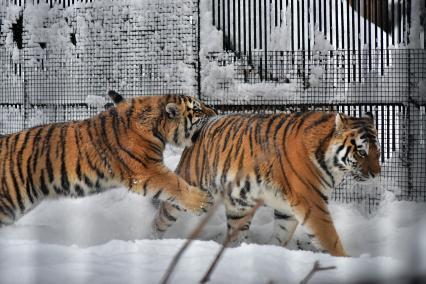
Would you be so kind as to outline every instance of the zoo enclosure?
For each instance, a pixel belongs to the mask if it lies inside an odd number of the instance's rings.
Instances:
[[[144,94],[187,93],[198,96],[221,111],[268,112],[316,109],[339,111],[358,116],[365,110],[374,112],[381,145],[383,170],[381,186],[368,187],[356,185],[349,179],[334,192],[333,199],[345,202],[356,202],[372,212],[382,199],[383,189],[393,190],[400,200],[426,201],[425,99],[426,81],[426,53],[424,49],[424,18],[418,21],[412,12],[413,1],[336,1],[310,0],[279,1],[265,0],[199,1],[150,1],[140,6],[132,6],[131,1],[124,1],[119,5],[112,1],[0,1],[0,132],[9,133],[42,123],[84,118],[99,112],[108,101],[103,95],[112,88],[128,96]],[[221,48],[212,49],[209,42],[216,40],[221,43]],[[280,37],[289,38],[286,42],[275,41]],[[418,30],[419,38],[412,36]]]

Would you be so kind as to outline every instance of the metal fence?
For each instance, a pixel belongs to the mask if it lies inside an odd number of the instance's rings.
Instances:
[[[258,1],[254,0],[210,1],[215,26],[223,30],[227,52],[213,52],[200,59],[199,6],[192,0],[176,3],[170,0],[165,4],[155,4],[144,10],[122,9],[115,14],[114,9],[107,9],[96,18],[93,14],[93,6],[81,5],[72,10],[73,1],[50,1],[66,10],[70,29],[68,48],[62,49],[43,41],[34,42],[24,24],[22,28],[22,49],[7,48],[4,25],[0,22],[0,133],[14,132],[37,124],[85,118],[97,113],[108,100],[104,96],[108,89],[115,89],[127,97],[146,94],[185,93],[196,95],[222,112],[281,112],[317,109],[343,112],[357,117],[365,111],[374,112],[382,153],[383,172],[380,185],[371,187],[359,186],[349,179],[332,195],[335,200],[360,204],[372,213],[382,198],[383,190],[393,190],[399,199],[426,202],[426,51],[422,49],[397,49],[385,48],[395,40],[403,43],[409,30],[405,24],[395,31],[383,28],[384,44],[375,49],[376,40],[371,47],[358,49],[356,44],[346,45],[345,40],[337,40],[344,30],[332,28],[344,23],[338,18],[342,12],[357,16],[352,7],[380,7],[384,1]],[[310,33],[312,37],[293,38],[292,50],[274,50],[266,46],[264,37],[273,35],[273,26],[291,23],[293,36]],[[249,25],[248,18],[239,20],[233,26],[226,25],[239,18],[227,14],[240,5],[236,13],[243,17],[242,11],[253,14],[262,4],[262,20],[269,19],[264,25],[270,27],[266,36],[265,30],[244,28],[243,22]],[[315,49],[315,31],[313,27],[333,38],[332,44],[341,49],[325,51]],[[385,3],[397,3],[393,16],[400,23],[413,21],[407,13],[402,13],[402,7],[411,7],[411,1],[392,0]],[[77,23],[81,15],[90,15],[89,28],[83,31]],[[379,22],[376,18],[368,22],[373,31],[392,23]],[[90,25],[101,20],[106,27],[101,33]],[[358,37],[358,32],[343,36],[349,42]],[[305,19],[299,11],[316,11]],[[48,27],[55,19],[46,18],[43,27]],[[252,25],[259,26],[259,17],[251,18]],[[302,20],[307,20],[311,28],[302,25]],[[245,37],[242,30],[250,31]],[[0,19],[6,13],[2,9]],[[24,6],[32,1],[23,1]]]
[[[263,68],[264,52],[252,52],[251,59],[247,56],[240,57],[234,53],[209,53],[210,69],[214,75],[211,79],[216,86],[210,88],[203,86],[202,99],[223,112],[281,112],[315,110],[338,111],[354,116],[360,116],[367,111],[373,112],[379,133],[379,140],[382,154],[381,159],[383,169],[380,186],[359,186],[349,179],[338,189],[334,192],[333,199],[347,202],[356,201],[372,211],[378,204],[384,189],[393,190],[399,199],[407,200],[426,201],[426,50],[397,49],[399,50],[356,51],[353,55],[363,59],[359,64],[359,71],[354,79],[347,73],[352,71],[339,63],[346,62],[347,51],[310,52],[300,51],[282,51],[269,53],[267,73]],[[262,88],[267,91],[262,94]]]

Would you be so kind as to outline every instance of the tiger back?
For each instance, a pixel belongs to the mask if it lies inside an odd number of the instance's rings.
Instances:
[[[130,100],[123,100],[120,104],[86,120],[50,124],[36,127],[12,134],[0,136],[0,226],[10,224],[14,222],[44,199],[49,197],[68,196],[79,197],[103,191],[110,188],[124,186],[135,192],[170,202],[197,213],[203,212],[210,203],[210,194],[188,184],[163,164],[163,153],[166,143],[182,146],[192,145],[192,139],[209,116],[215,115],[214,111],[199,101],[189,96],[166,95],[137,97]]]
[[[265,115],[229,115],[212,118],[205,124],[195,144],[184,150],[176,172],[192,185],[207,189],[217,195],[223,193],[226,212],[228,229],[234,228],[259,199],[263,200],[266,206],[274,208],[275,221],[272,242],[284,245],[290,240],[298,224],[302,225],[316,246],[338,256],[346,255],[327,207],[328,198],[333,190],[346,175],[352,175],[358,182],[366,181],[377,176],[380,172],[379,157],[380,153],[377,141],[377,134],[372,117],[355,118],[336,113],[318,112]],[[176,220],[179,214],[179,208],[167,203],[162,203],[153,224],[154,233],[160,237]],[[234,241],[238,243],[246,238],[251,220],[248,220]]]

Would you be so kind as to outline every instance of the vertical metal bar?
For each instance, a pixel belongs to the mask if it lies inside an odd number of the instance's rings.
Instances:
[[[241,50],[241,13],[240,9],[241,11],[241,6],[240,4],[241,0],[238,0],[238,22],[237,20],[238,24],[238,51],[240,54]]]
[[[333,23],[332,6],[332,0],[329,0],[329,16],[330,20],[329,18],[330,25],[329,23],[330,29],[329,31],[330,35],[330,42],[333,46]],[[335,30],[337,27],[336,25]]]
[[[373,69],[372,68],[372,47],[371,38],[372,34],[371,27],[371,22],[369,19],[368,24],[368,43],[369,61],[369,70]],[[370,20],[372,17],[371,5],[367,5],[369,16]]]
[[[384,123],[385,121],[385,117],[384,106],[382,105],[380,106],[381,110],[381,128],[380,130],[382,133],[380,147],[381,145],[381,153],[385,153],[384,149],[385,141],[385,134],[384,136],[385,127]],[[382,164],[384,161],[384,156],[386,155],[382,155]]]
[[[324,2],[324,6],[323,4],[324,12],[324,35],[326,39],[327,37],[327,4],[325,0]]]
[[[364,18],[363,16],[364,20],[364,44],[367,44],[367,23],[368,13],[367,4],[367,0],[363,0],[363,10]]]
[[[218,6],[217,4],[218,10],[217,14],[218,18],[218,24],[217,22],[218,26],[217,27],[219,31],[221,28],[221,0],[218,0]]]
[[[197,74],[197,96],[200,100],[201,98],[201,60],[200,56],[201,42],[201,32],[200,5],[200,1],[202,0],[197,0],[197,51],[196,55],[197,61],[197,66],[196,70]]]
[[[317,0],[313,0],[313,9],[314,23],[313,22],[314,28],[317,22],[316,13],[317,12],[316,5]]]
[[[395,45],[395,13],[395,0],[391,0],[391,15],[392,13],[391,20],[391,31],[392,45]]]
[[[391,142],[390,133],[391,132],[390,125],[391,121],[390,114],[390,107],[392,106],[387,106],[386,109],[387,114],[386,125],[386,131],[387,135],[386,139],[387,143],[387,159],[391,158],[390,157]]]
[[[347,62],[348,78],[348,82],[352,81],[351,80],[351,74],[350,55],[351,55],[350,52],[351,48],[350,41],[350,26],[349,7],[349,1],[347,1],[346,9],[347,25],[347,52],[348,56],[347,57]]]
[[[291,14],[290,12],[291,16],[291,50],[293,51],[295,50],[294,37],[294,0],[291,0],[291,4],[290,2],[291,8]]]
[[[338,4],[339,0],[335,0],[335,28],[336,34],[335,32],[336,44],[336,48],[339,49],[339,28],[338,13]]]
[[[307,4],[308,22],[308,26],[307,30],[308,34],[308,42],[307,46],[308,50],[308,60],[310,60],[311,56],[310,57],[311,53],[310,47],[311,45],[311,36],[312,36],[310,32],[311,32],[311,14],[312,10],[311,9],[311,5],[310,0],[307,0]]]
[[[401,0],[398,0],[397,9],[397,18],[398,24],[397,22],[398,32],[398,42],[396,43],[400,44],[402,42],[401,23],[402,18],[401,15]]]
[[[264,0],[264,19],[265,27],[264,34],[265,32],[264,40],[264,44],[265,64],[265,79],[267,79],[268,65],[267,67],[268,62],[267,53],[267,37],[268,33],[267,28],[267,2],[268,1]]]
[[[246,0],[243,0],[243,41],[243,54],[245,55],[247,51],[247,37],[246,32],[247,34],[246,23]]]
[[[382,24],[381,32],[380,34],[381,46],[380,50],[381,62],[381,75],[385,74],[384,73],[384,63],[385,65],[384,58],[384,30],[385,26],[384,15],[384,1],[382,0],[378,3],[380,3],[380,12],[381,16],[380,17],[380,21]]]
[[[296,6],[297,24],[297,47],[299,51],[301,47],[301,42],[300,37],[301,39],[301,35],[300,28],[301,30],[300,15],[300,7],[299,9],[300,0],[297,0]]]
[[[322,31],[322,5],[321,1],[323,0],[319,0],[318,7],[319,5],[318,9],[320,10],[318,10],[319,14],[318,13],[319,19],[319,31]]]
[[[249,30],[248,39],[248,46],[249,52],[248,50],[249,59],[250,64],[251,62],[252,44],[252,39],[251,35],[252,31],[251,20],[252,22],[251,9],[251,0],[248,0],[248,32]]]
[[[232,35],[233,41],[233,45],[232,47],[234,51],[238,51],[236,50],[237,46],[236,31],[236,7],[235,0],[232,0],[233,4],[232,5],[232,17],[233,29]]]
[[[231,1],[229,0],[227,2],[227,45],[228,49],[232,49],[231,44],[232,40],[231,39],[231,26],[230,9],[230,5]]]
[[[305,12],[304,0],[301,0],[301,27],[302,33],[301,31],[302,46],[302,50],[306,51],[305,50],[305,23],[304,10]]]
[[[355,41],[356,36],[355,29],[355,4],[357,3],[353,3],[354,6],[352,7],[351,8],[352,30],[352,35],[351,33],[352,43],[352,53],[355,57],[356,46]],[[351,65],[353,65],[353,81],[356,81],[356,69],[357,65],[356,64],[356,59],[354,59],[355,62]]]
[[[344,27],[345,23],[344,18],[344,11],[343,2],[344,1],[340,0],[341,1],[340,4],[341,4],[340,7],[341,23],[341,27],[342,27],[341,31],[342,41],[342,49],[345,49],[345,31]]]
[[[256,14],[257,8],[256,10],[258,0],[252,0],[254,1],[253,18],[254,34],[253,40],[254,48],[255,50],[257,47],[257,19]]]
[[[407,37],[407,44],[411,43],[410,42],[410,38],[411,20],[411,0],[407,0],[406,17]],[[420,15],[417,16],[420,17]]]
[[[379,42],[378,33],[379,13],[379,6],[377,1],[374,1],[374,8],[375,6],[374,12],[375,10],[374,18],[375,26],[375,47],[376,49],[379,47],[378,40]]]
[[[226,43],[226,8],[225,10],[226,5],[225,0],[223,0],[222,3],[222,28],[223,42],[224,50],[228,50],[228,47]]]
[[[215,26],[215,0],[212,0],[212,25]]]
[[[406,33],[407,35],[406,26],[406,0],[403,0],[402,5],[402,26],[403,42],[405,44],[407,44],[407,40]]]
[[[361,0],[358,0],[357,2],[358,20],[358,77],[360,83],[361,81],[362,65],[362,61],[361,42],[361,6],[360,4]]]
[[[261,50],[263,45],[262,38],[263,40],[262,35],[262,0],[259,0],[259,13],[258,11],[259,15],[259,47]]]
[[[396,126],[395,118],[396,116],[395,110],[395,106],[392,106],[392,117],[391,115],[393,128],[392,135],[392,152],[395,152],[396,150],[396,128],[399,126]]]

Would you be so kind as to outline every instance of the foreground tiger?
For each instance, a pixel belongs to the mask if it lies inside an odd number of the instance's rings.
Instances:
[[[135,192],[169,202],[200,214],[210,202],[210,194],[190,185],[163,165],[163,153],[166,143],[188,146],[192,143],[192,136],[200,129],[207,117],[216,114],[213,110],[189,96],[167,96],[144,96],[125,101],[91,118],[84,120],[38,126],[21,132],[0,137],[0,226],[12,223],[47,197],[66,196],[81,196],[102,191],[113,187],[124,186]]]
[[[266,115],[230,115],[211,118],[203,127],[194,145],[184,150],[176,172],[192,185],[211,190],[213,194],[224,193],[228,228],[234,228],[239,221],[255,203],[255,199],[262,199],[266,205],[275,209],[274,240],[284,246],[290,240],[298,224],[302,224],[305,230],[317,247],[337,256],[346,255],[327,207],[327,201],[332,189],[340,183],[346,174],[350,174],[358,181],[366,181],[380,174],[379,151],[377,140],[377,132],[371,115],[361,118],[348,117],[341,114],[321,112]],[[179,214],[179,207],[169,203],[162,203],[153,224],[156,235],[161,236],[176,220]],[[249,220],[234,241],[238,243],[246,237],[250,224]]]

